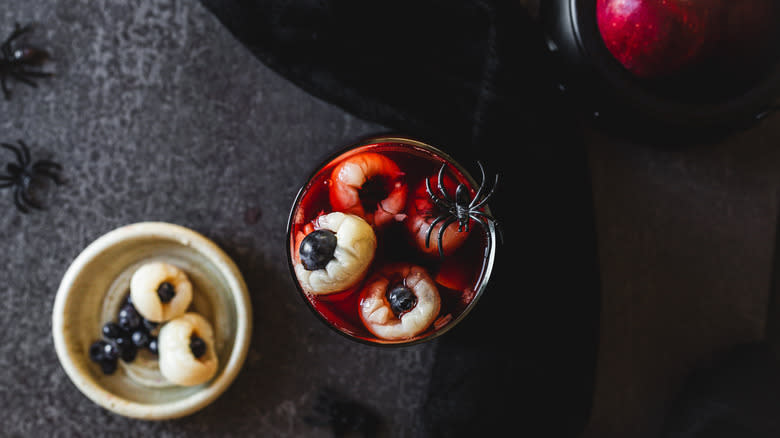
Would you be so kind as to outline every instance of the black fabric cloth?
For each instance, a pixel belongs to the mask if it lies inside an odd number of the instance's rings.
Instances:
[[[490,206],[503,228],[504,238],[489,288],[468,319],[440,340],[425,414],[431,436],[462,436],[492,431],[543,432],[545,437],[577,436],[589,415],[597,348],[599,312],[599,279],[593,210],[585,147],[578,135],[576,119],[568,113],[553,81],[539,23],[517,1],[427,0],[380,2],[325,0],[200,0],[263,63],[308,92],[359,117],[382,124],[394,132],[413,136],[441,147],[473,171],[479,159],[490,174],[498,172],[503,177]]]

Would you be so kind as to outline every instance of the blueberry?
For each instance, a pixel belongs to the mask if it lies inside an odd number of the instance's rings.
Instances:
[[[152,353],[154,354],[158,354],[158,342],[157,337],[150,337],[150,339],[147,345],[148,350]]]
[[[89,356],[91,360],[95,362],[99,362],[105,358],[104,350],[106,345],[109,344],[103,340],[99,340],[92,343],[89,348]]]
[[[119,326],[125,330],[131,332],[139,326],[141,322],[141,317],[136,310],[132,304],[127,304],[129,305],[125,305],[120,309],[117,317]]]
[[[162,303],[167,303],[171,301],[175,295],[175,291],[174,287],[171,283],[167,282],[163,282],[158,286],[157,293],[159,298]]]
[[[113,340],[127,335],[126,331],[115,322],[107,322],[102,328],[102,334],[106,339]]]
[[[132,343],[137,347],[141,348],[147,346],[149,341],[149,333],[144,330],[137,330],[131,334],[131,339]]]
[[[89,352],[90,359],[99,365],[104,374],[112,374],[116,371],[119,352],[115,344],[103,340],[99,340],[94,342],[90,345]]]
[[[128,338],[119,338],[113,341],[113,345],[115,345],[118,351],[119,356],[123,361],[128,362],[132,362],[135,358],[137,354],[137,348],[135,344]]]
[[[333,257],[337,244],[337,239],[335,233],[329,230],[320,229],[322,230],[316,230],[308,234],[302,241],[299,248],[300,258],[305,269],[311,271],[324,268]]]
[[[107,375],[113,374],[116,371],[117,367],[117,361],[116,359],[112,360],[104,359],[99,362],[99,364],[103,373]]]
[[[204,340],[197,336],[193,334],[190,340],[190,348],[195,358],[199,358],[206,353],[207,346]]]
[[[392,311],[397,315],[410,310],[416,305],[417,298],[410,289],[402,284],[399,284],[392,287],[387,293],[387,297]]]
[[[119,357],[120,353],[120,348],[115,343],[111,342],[107,342],[103,342],[102,360],[115,360]]]

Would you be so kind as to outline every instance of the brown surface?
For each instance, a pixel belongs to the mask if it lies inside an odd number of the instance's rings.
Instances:
[[[763,337],[766,320],[780,183],[780,114],[775,114],[756,127],[709,146],[678,148],[661,148],[632,144],[597,133],[588,134],[603,287],[600,343],[592,417],[584,436],[589,437],[658,437],[670,402],[693,365],[722,348]]]

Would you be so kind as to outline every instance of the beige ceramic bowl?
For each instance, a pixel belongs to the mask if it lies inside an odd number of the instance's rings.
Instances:
[[[52,321],[53,338],[57,355],[67,375],[84,395],[101,406],[124,416],[149,420],[169,419],[188,415],[206,406],[224,392],[237,375],[245,359],[250,342],[252,321],[251,306],[247,289],[241,274],[231,259],[214,243],[200,234],[178,225],[156,222],[145,222],[125,226],[107,233],[92,243],[76,258],[63,277],[54,302]],[[187,273],[193,285],[192,310],[202,314],[211,322],[215,332],[215,344],[220,368],[212,381],[197,386],[186,387],[169,384],[157,373],[153,355],[141,350],[137,359],[128,365],[119,360],[120,366],[113,375],[104,375],[98,366],[89,359],[88,350],[91,343],[100,338],[102,324],[114,318],[124,297],[128,292],[131,275],[141,264],[152,261],[164,261],[178,266]]]

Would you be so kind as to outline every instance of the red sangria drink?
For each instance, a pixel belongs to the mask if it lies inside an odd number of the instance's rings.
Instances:
[[[364,343],[386,345],[409,345],[431,339],[449,330],[467,315],[485,289],[494,263],[498,232],[487,203],[499,179],[488,180],[480,163],[481,180],[478,184],[464,168],[439,149],[415,140],[399,137],[383,137],[371,139],[349,147],[319,167],[300,190],[291,209],[288,225],[288,255],[291,272],[305,302],[328,325],[347,337]]]

